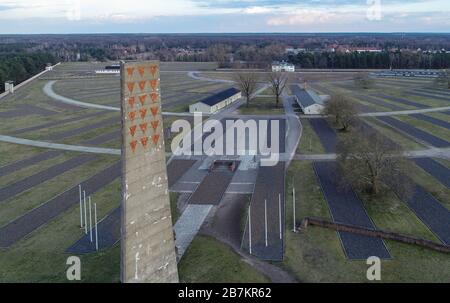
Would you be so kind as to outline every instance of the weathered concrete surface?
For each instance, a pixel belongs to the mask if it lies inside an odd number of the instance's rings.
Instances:
[[[160,283],[179,282],[178,277],[174,237],[171,216],[162,120],[160,91],[159,62],[155,61],[123,63],[121,68],[122,82],[122,150],[123,168],[122,188],[123,192],[121,278],[123,282],[149,282]]]

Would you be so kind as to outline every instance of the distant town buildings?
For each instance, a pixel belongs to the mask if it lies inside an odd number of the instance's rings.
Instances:
[[[290,48],[286,48],[285,51],[287,54],[291,54],[298,55],[299,53],[306,52],[306,49],[304,48],[296,48],[288,47]]]
[[[297,85],[292,85],[291,90],[295,97],[294,97],[296,101],[305,115],[317,115],[322,114],[324,108],[324,104],[331,96],[325,95],[318,95],[313,91],[305,88],[301,88]]]
[[[272,64],[272,71],[275,72],[295,72],[295,65],[288,63],[284,61],[281,62],[275,61]]]
[[[442,72],[430,70],[389,70],[387,71],[375,72],[371,74],[378,77],[409,77],[428,78],[438,78],[441,73]]]
[[[220,92],[212,96],[206,98],[194,104],[190,105],[189,109],[190,113],[194,113],[213,114],[233,103],[242,97],[241,91],[235,88],[230,88]]]

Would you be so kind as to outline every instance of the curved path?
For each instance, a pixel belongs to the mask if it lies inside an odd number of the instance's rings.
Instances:
[[[84,102],[63,96],[58,94],[53,90],[53,85],[58,81],[56,80],[49,81],[44,87],[43,91],[47,96],[57,101],[79,107],[83,108],[94,109],[106,110],[111,111],[116,111],[120,112],[121,109],[118,107],[108,106],[96,104],[92,103]],[[174,116],[187,117],[194,115],[191,113],[186,113],[166,112],[161,113],[165,116]]]
[[[54,92],[53,87],[53,86],[57,81],[55,80],[51,80],[53,81],[49,81],[44,87],[43,90],[46,95],[55,100],[68,104],[73,105],[84,108],[88,108],[105,110],[116,111],[120,111],[120,108],[90,103],[83,102],[62,96]]]
[[[216,83],[222,83],[235,84],[235,81],[222,79],[215,79],[197,75],[198,71],[190,71],[192,72],[188,72],[188,76],[192,78],[192,79],[204,81]]]

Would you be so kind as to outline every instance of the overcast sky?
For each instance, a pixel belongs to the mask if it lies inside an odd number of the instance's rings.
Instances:
[[[241,32],[450,32],[450,0],[311,0],[300,1],[288,0],[0,0],[0,34],[51,33],[170,33]]]

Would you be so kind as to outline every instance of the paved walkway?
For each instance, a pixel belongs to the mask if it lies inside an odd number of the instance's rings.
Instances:
[[[211,205],[191,205],[193,204],[187,206],[185,210],[175,225],[174,228],[176,236],[176,243],[178,260],[180,260],[193,240],[197,234],[213,206]]]
[[[47,83],[44,87],[43,90],[46,95],[53,99],[69,105],[90,109],[96,109],[112,111],[116,111],[120,112],[121,109],[119,107],[115,107],[96,104],[92,103],[84,102],[63,96],[56,93],[53,89],[53,85],[58,81],[52,80]],[[191,113],[164,112],[163,112],[162,114],[165,116],[193,116],[193,114]]]
[[[198,73],[200,72],[196,71],[190,71],[189,73],[188,71],[188,76],[192,78],[192,79],[204,81],[218,83],[224,83],[235,84],[235,81],[223,79],[216,79],[210,78],[203,76],[199,76]]]
[[[113,149],[92,147],[80,146],[63,144],[53,143],[42,141],[38,141],[25,139],[8,136],[0,135],[0,141],[15,144],[31,146],[49,149],[62,150],[69,151],[90,153],[99,154],[117,155],[121,155],[121,149]]]
[[[405,157],[412,158],[424,158],[422,157],[431,158],[435,158],[450,159],[450,148],[432,148],[430,149],[419,150],[411,151],[406,151],[404,154]],[[329,153],[327,154],[312,154],[308,155],[302,154],[296,154],[293,160],[302,161],[334,161],[338,156],[334,153]]]
[[[45,94],[51,98],[64,103],[84,108],[88,108],[105,110],[116,111],[120,111],[120,109],[121,108],[108,106],[89,103],[83,102],[66,97],[60,95],[54,92],[53,87],[53,85],[58,81],[54,80],[49,82],[44,86],[43,90]]]
[[[425,108],[424,109],[410,110],[393,111],[387,112],[381,112],[363,113],[357,115],[360,117],[379,117],[388,116],[407,115],[418,114],[422,113],[443,112],[450,111],[450,106],[446,106],[448,107]],[[305,119],[316,119],[325,118],[325,116],[321,115],[299,115],[300,118]]]

